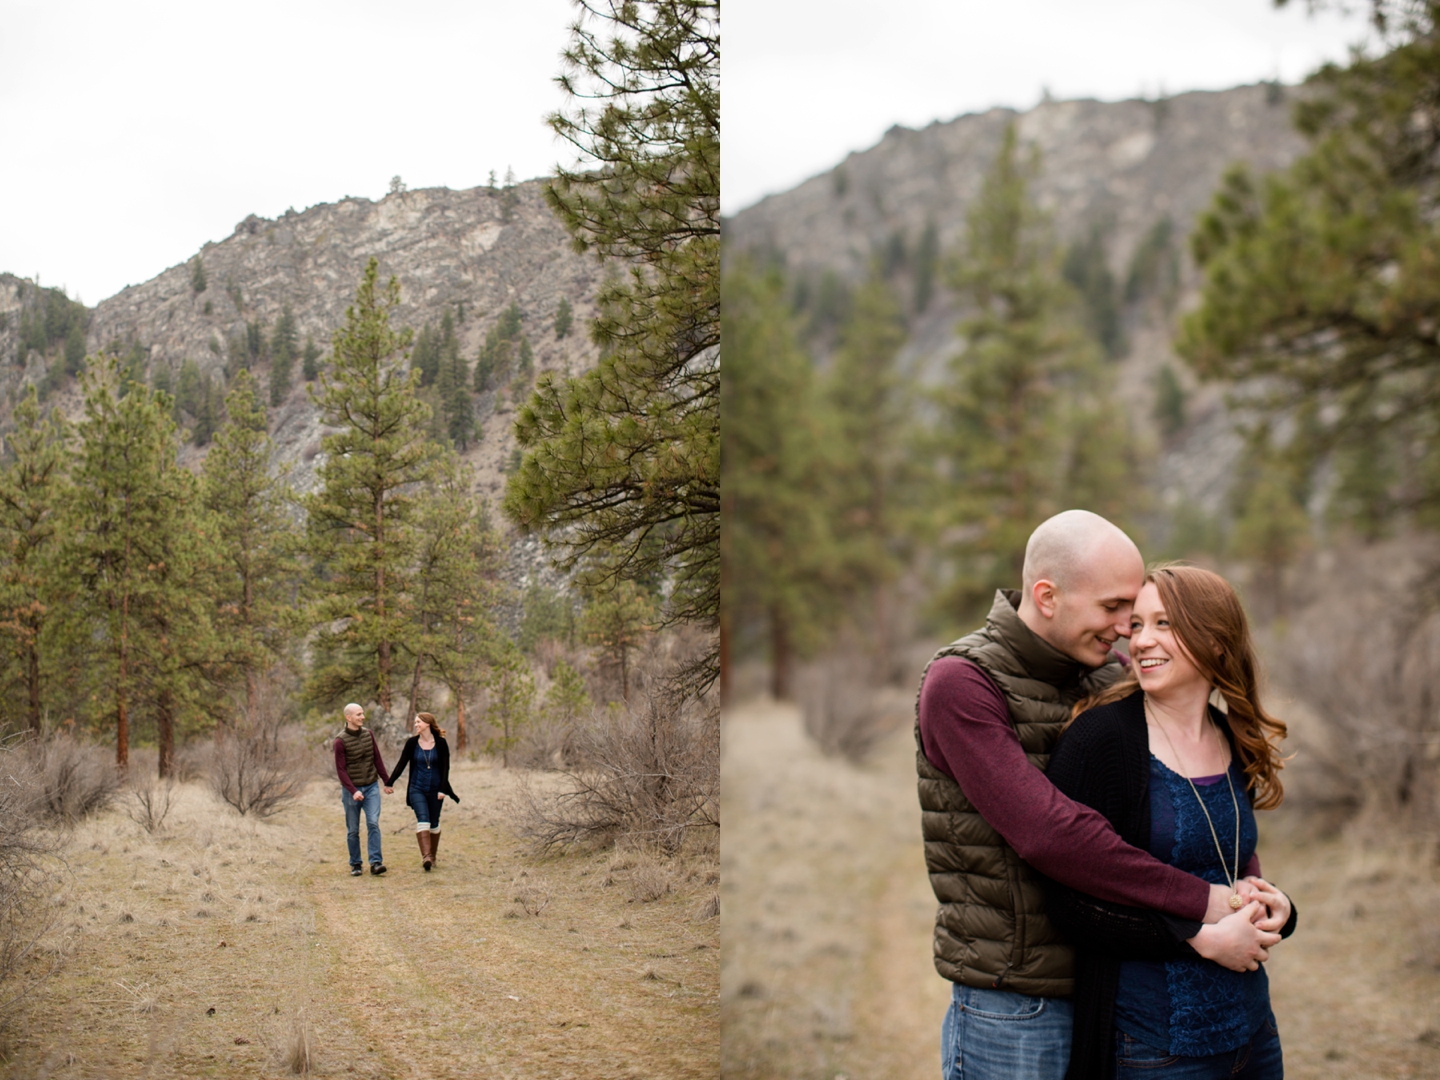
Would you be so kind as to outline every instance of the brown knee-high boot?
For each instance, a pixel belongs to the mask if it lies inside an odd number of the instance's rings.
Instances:
[[[418,843],[422,857],[422,866],[425,871],[430,871],[433,861],[433,844],[432,835],[429,830],[423,830],[416,833]]]
[[[440,829],[432,829],[430,833],[430,856],[432,863],[438,862],[438,843],[440,836]]]

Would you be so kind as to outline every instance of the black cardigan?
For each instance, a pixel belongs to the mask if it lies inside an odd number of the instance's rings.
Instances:
[[[1151,910],[1102,901],[1046,879],[1047,914],[1076,947],[1076,968],[1074,1033],[1067,1080],[1108,1080],[1115,1075],[1113,1022],[1121,960],[1163,961],[1199,958],[1186,939],[1195,935],[1203,924]],[[1151,823],[1149,789],[1150,755],[1142,692],[1138,690],[1125,699],[1084,712],[1062,736],[1049,761],[1047,775],[1063,794],[1104,814],[1124,841],[1143,850],[1149,849]],[[1231,743],[1232,754],[1236,753],[1232,733],[1224,716],[1212,707],[1212,718]],[[1282,935],[1288,938],[1297,923],[1294,904]]]
[[[439,779],[438,790],[449,796],[458,804],[460,800],[449,785],[449,767],[450,759],[448,745],[445,739],[437,735],[434,740],[437,753],[435,769]],[[412,761],[418,744],[418,736],[411,736],[404,745],[398,762],[391,775],[391,787]],[[415,771],[412,766],[407,784],[407,801],[413,787]]]

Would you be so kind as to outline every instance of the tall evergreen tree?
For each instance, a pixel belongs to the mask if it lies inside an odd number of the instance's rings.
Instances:
[[[315,344],[312,337],[307,336],[303,353],[302,372],[305,382],[313,382],[319,374],[321,351]]]
[[[314,617],[320,625],[315,644],[323,660],[312,672],[309,689],[312,699],[331,703],[345,697],[374,698],[387,712],[391,706],[400,642],[411,627],[406,601],[414,565],[413,488],[431,475],[435,450],[424,436],[431,412],[416,396],[418,374],[404,368],[410,332],[393,330],[389,318],[399,302],[399,282],[393,276],[383,289],[377,285],[378,261],[371,257],[343,327],[334,333],[331,364],[313,394],[325,422],[340,430],[321,441],[326,457],[319,470],[320,490],[304,499],[310,548],[323,570]]]
[[[21,716],[35,735],[41,734],[47,686],[54,665],[50,657],[56,598],[57,523],[62,510],[69,463],[68,425],[58,411],[44,417],[33,384],[14,410],[14,430],[5,438],[11,459],[0,473],[0,637],[13,667],[12,691],[5,695],[7,713]]]
[[[560,168],[545,195],[580,249],[623,262],[629,270],[601,288],[591,335],[603,355],[597,367],[570,380],[544,375],[515,423],[524,458],[507,485],[504,509],[519,525],[542,530],[563,565],[573,565],[598,547],[618,551],[617,578],[635,578],[663,565],[674,578],[664,618],[714,626],[719,607],[719,395],[720,285],[719,262],[719,5],[713,0],[666,0],[600,5],[580,0],[560,85],[578,100],[596,99],[598,106],[551,116],[553,130],[586,158],[574,168]],[[717,653],[711,652],[697,675],[704,686],[715,677]],[[652,549],[643,542],[654,533],[665,541]]]
[[[554,324],[555,335],[557,339],[562,339],[568,335],[573,323],[573,313],[568,297],[562,296],[557,306]]]
[[[1192,237],[1192,250],[1205,275],[1201,305],[1183,321],[1178,348],[1202,376],[1239,381],[1249,410],[1271,420],[1311,408],[1319,421],[1309,447],[1312,465],[1326,457],[1370,461],[1374,474],[1394,477],[1386,496],[1395,508],[1432,527],[1440,525],[1440,352],[1434,325],[1440,294],[1435,252],[1440,249],[1440,124],[1440,1],[1423,0],[1414,4],[1375,3],[1376,17],[1399,16],[1390,29],[1404,40],[1383,56],[1358,56],[1346,67],[1328,65],[1312,78],[1295,112],[1296,125],[1311,149],[1286,170],[1257,179],[1241,167],[1230,172]],[[1361,513],[1372,499],[1345,503]]]
[[[287,644],[295,628],[293,615],[297,588],[296,528],[287,510],[288,492],[272,473],[274,448],[251,374],[240,372],[226,398],[227,422],[219,429],[203,465],[201,485],[217,567],[212,581],[216,628],[224,645],[223,660],[228,668],[238,672],[245,689],[247,710],[253,714],[258,704],[258,684],[266,671],[284,660]]]
[[[277,406],[284,401],[290,390],[293,374],[293,366],[298,347],[298,333],[295,319],[289,304],[285,304],[272,332],[270,348],[272,360],[269,393],[271,407]]]
[[[153,616],[169,608],[189,614],[195,589],[176,557],[196,532],[186,514],[190,475],[177,464],[170,400],[134,383],[121,398],[122,368],[115,356],[105,356],[92,366],[84,378],[84,416],[78,427],[80,443],[64,525],[61,559],[69,592],[64,607],[72,641],[86,641],[88,657],[84,670],[98,719],[114,723],[117,764],[127,766],[133,711],[153,705],[155,689],[173,688],[175,670],[166,670],[176,635],[168,643]]]
[[[1080,328],[1077,297],[1062,278],[1048,221],[1032,202],[1028,190],[1039,160],[1023,161],[1013,124],[967,218],[967,247],[954,272],[954,283],[971,313],[959,326],[963,347],[950,361],[948,378],[934,396],[940,409],[934,447],[949,479],[940,534],[958,537],[941,548],[952,569],[951,583],[939,596],[946,618],[973,618],[996,588],[1020,581],[1025,543],[1036,522],[1077,503],[1082,486],[1092,495],[1128,490],[1123,480],[1097,478],[1095,469],[1108,470],[1126,438],[1124,422],[1104,405],[1104,382],[1096,344]],[[1108,432],[1088,419],[1097,410],[1118,421]],[[1105,440],[1099,447],[1084,446],[1080,432]]]
[[[742,262],[726,270],[722,331],[727,342],[726,373],[721,395],[725,421],[722,430],[724,521],[722,544],[722,693],[729,692],[728,661],[733,637],[763,634],[768,644],[774,697],[789,698],[794,655],[817,642],[838,555],[826,491],[825,434],[810,361],[799,347],[778,270],[759,276]]]

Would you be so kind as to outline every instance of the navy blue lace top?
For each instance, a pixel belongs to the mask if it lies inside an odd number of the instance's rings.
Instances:
[[[1115,1013],[1115,1027],[1141,1042],[1173,1054],[1195,1057],[1221,1053],[1244,1046],[1269,1014],[1268,980],[1263,965],[1255,972],[1234,972],[1206,959],[1163,962],[1122,961]],[[1151,853],[1162,860],[1214,884],[1224,884],[1235,867],[1235,805],[1238,801],[1240,816],[1239,866],[1243,868],[1256,849],[1257,833],[1254,814],[1245,792],[1245,775],[1234,760],[1229,774],[1237,797],[1234,803],[1223,774],[1194,780],[1207,809],[1226,861],[1223,871],[1212,832],[1187,780],[1150,755]]]

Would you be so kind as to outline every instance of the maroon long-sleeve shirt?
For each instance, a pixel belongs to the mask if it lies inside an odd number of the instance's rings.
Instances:
[[[931,665],[920,694],[919,721],[922,746],[928,761],[955,780],[983,818],[1032,866],[1063,884],[1104,900],[1162,911],[1185,919],[1203,920],[1209,901],[1209,885],[1199,878],[1161,862],[1152,855],[1123,842],[1101,813],[1065,797],[1026,757],[1010,721],[1004,695],[974,663],[959,657],[943,657]]]

